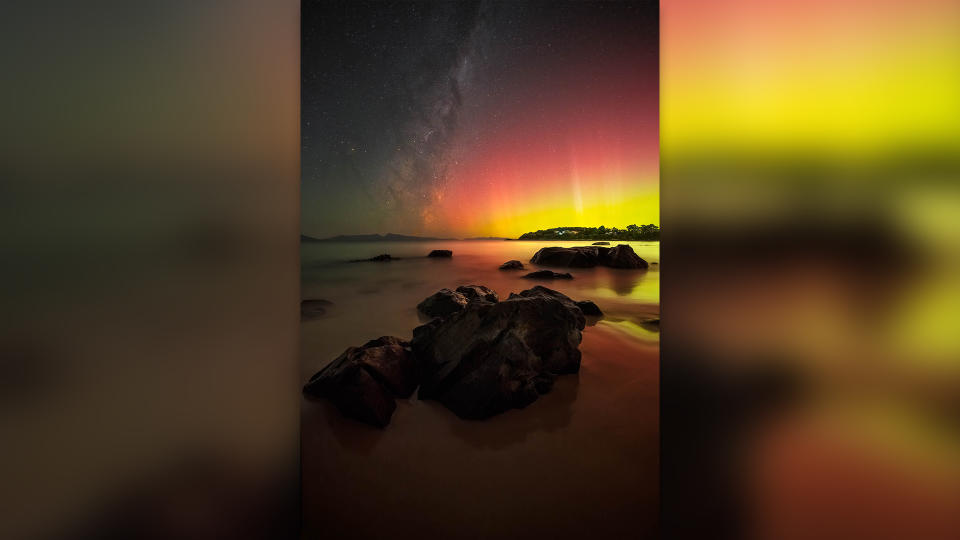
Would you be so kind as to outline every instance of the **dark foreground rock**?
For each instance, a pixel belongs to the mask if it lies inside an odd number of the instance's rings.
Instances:
[[[522,262],[518,260],[511,260],[502,264],[499,268],[501,270],[515,270],[524,269],[524,266]]]
[[[395,337],[386,336],[368,342],[361,347],[350,347],[336,359],[312,377],[302,390],[306,395],[330,399],[339,409],[343,415],[380,427],[385,427],[389,422],[396,407],[395,397],[410,397],[418,383],[417,365],[411,353],[410,344]]]
[[[598,266],[606,266],[615,268],[648,269],[648,263],[638,256],[628,244],[620,244],[614,247],[606,247],[597,245],[569,247],[548,247],[542,248],[535,253],[530,262],[547,266],[571,267],[576,268],[588,268]]]
[[[455,290],[465,296],[469,301],[476,300],[491,302],[495,303],[499,301],[499,298],[496,292],[484,286],[478,285],[467,285],[463,286],[460,286]]]
[[[581,301],[575,301],[562,293],[549,288],[538,285],[530,289],[525,290],[518,294],[512,293],[510,298],[517,297],[534,297],[539,296],[552,298],[557,300],[574,313],[578,320],[583,320],[584,316],[597,317],[602,317],[603,313],[595,303],[589,300]]]
[[[333,304],[332,302],[322,299],[306,299],[301,302],[301,319],[307,319],[319,317],[325,315],[327,311]]]
[[[429,317],[446,317],[464,309],[469,302],[474,301],[489,302],[494,303],[500,301],[496,292],[484,286],[478,285],[459,286],[455,291],[445,288],[425,299],[417,307],[418,311]]]
[[[610,245],[610,243],[606,241],[598,241],[600,242],[595,242],[591,245],[599,246],[601,245],[606,246]]]
[[[469,300],[462,293],[445,288],[423,300],[417,306],[417,310],[423,314],[430,317],[445,317],[462,310],[466,306]]]
[[[432,250],[428,255],[428,257],[439,258],[452,258],[452,250]]]
[[[412,347],[420,368],[421,383],[419,398],[438,400],[461,418],[481,419],[515,408],[522,408],[536,400],[538,396],[549,391],[556,375],[578,372],[581,355],[579,348],[585,321],[578,307],[571,309],[563,300],[543,291],[526,291],[501,302],[471,302],[462,310],[443,320],[437,319],[414,330]]]
[[[523,276],[524,278],[535,279],[573,279],[572,275],[568,273],[559,273],[548,270],[542,270],[538,271],[532,272]]]

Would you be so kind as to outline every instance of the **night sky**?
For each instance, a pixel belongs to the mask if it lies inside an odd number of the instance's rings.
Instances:
[[[656,2],[629,3],[458,3],[302,2],[302,225],[304,234],[320,237],[342,234],[387,233],[457,236],[517,236],[527,231],[558,226],[622,226],[659,222],[658,157],[658,8]]]

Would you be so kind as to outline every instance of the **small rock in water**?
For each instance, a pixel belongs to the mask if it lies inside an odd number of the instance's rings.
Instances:
[[[522,262],[518,260],[511,260],[502,264],[499,268],[501,270],[507,270],[524,269],[524,266]]]
[[[537,279],[573,279],[572,275],[568,273],[559,273],[548,270],[542,270],[538,271],[532,272],[523,276],[524,278]]]
[[[653,332],[660,332],[660,318],[649,318],[651,319],[646,319],[640,322],[641,326]]]
[[[306,299],[301,302],[301,317],[304,319],[319,317],[326,314],[327,308],[333,305],[333,303],[327,300],[321,299]]]
[[[368,342],[361,347],[350,347],[336,359],[312,377],[303,389],[304,395],[328,398],[337,406],[343,415],[379,427],[385,427],[389,422],[396,407],[395,397],[410,397],[418,384],[417,364],[410,350],[410,343],[391,336],[385,336]]]
[[[598,241],[600,242],[595,242],[591,245],[599,246],[597,245],[602,245],[607,246],[605,245],[610,245],[610,243],[606,241]]]
[[[353,262],[388,262],[397,259],[388,254],[382,254],[366,259],[361,259],[350,261]]]
[[[452,258],[452,250],[432,250],[428,255],[428,257],[439,258]]]

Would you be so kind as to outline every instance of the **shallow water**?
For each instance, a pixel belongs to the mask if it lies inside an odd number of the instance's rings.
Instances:
[[[302,243],[302,297],[333,301],[325,315],[302,322],[302,377],[304,381],[347,348],[386,334],[408,339],[420,321],[415,305],[440,288],[471,284],[487,285],[503,297],[541,283],[578,300],[593,299],[607,316],[583,332],[581,373],[558,378],[553,390],[531,405],[484,421],[463,421],[437,403],[402,399],[390,425],[382,431],[344,418],[327,401],[303,401],[302,454],[304,528],[307,537],[424,537],[466,538],[550,536],[555,538],[643,536],[655,532],[658,506],[658,398],[659,336],[639,325],[642,320],[659,316],[659,265],[645,271],[602,268],[570,269],[574,280],[539,281],[520,277],[540,267],[527,262],[538,248],[550,245],[584,245],[588,242],[448,241],[407,243]],[[659,243],[628,242],[644,260],[659,263]],[[392,262],[345,262],[383,253],[402,258]],[[509,259],[522,260],[527,271],[499,271],[498,266]],[[432,249],[452,249],[453,259],[426,259]]]

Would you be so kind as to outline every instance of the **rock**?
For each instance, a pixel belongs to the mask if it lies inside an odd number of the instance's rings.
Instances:
[[[546,294],[529,294],[529,296],[514,295],[499,303],[471,302],[462,310],[443,320],[436,319],[414,330],[412,347],[421,371],[420,399],[436,399],[462,418],[481,419],[515,408],[525,407],[550,389],[556,374],[575,373],[579,370],[581,354],[578,348],[582,337],[583,319],[579,309],[571,310],[559,299]]]
[[[462,293],[453,291],[447,288],[444,288],[427,298],[417,305],[418,311],[430,317],[446,317],[463,309],[469,301],[467,297]]]
[[[468,301],[477,300],[485,301],[494,303],[499,301],[499,298],[496,292],[484,286],[478,285],[467,285],[458,287],[455,291],[460,293],[466,297]]]
[[[535,253],[529,262],[549,266],[573,267],[584,268],[597,266],[599,259],[598,247],[585,246],[583,247],[548,247],[542,248]]]
[[[531,259],[532,263],[548,266],[554,266],[584,268],[594,267],[599,265],[618,268],[644,269],[648,267],[647,263],[637,255],[629,245],[621,244],[611,248],[597,245],[569,247],[545,247],[536,252]]]
[[[648,268],[648,263],[638,256],[630,246],[626,244],[620,244],[608,250],[603,259],[605,265],[614,268],[645,269]]]
[[[524,266],[522,262],[518,260],[511,260],[502,264],[499,268],[501,270],[507,270],[524,269]]]
[[[588,316],[597,317],[602,317],[603,313],[597,305],[592,301],[587,300],[576,302],[576,305],[580,308],[584,315]]]
[[[432,250],[428,255],[428,257],[439,258],[452,258],[452,250]]]
[[[350,261],[353,262],[388,262],[397,259],[388,254],[381,254],[368,259],[361,259]]]
[[[598,241],[600,242],[595,242],[591,245],[599,246],[601,245],[605,246],[610,245],[610,243],[606,241]]]
[[[650,331],[655,332],[660,332],[660,318],[649,318],[651,319],[646,319],[638,323],[643,327]]]
[[[526,298],[541,297],[550,298],[561,302],[574,316],[577,320],[578,328],[583,329],[585,325],[585,321],[584,314],[575,301],[562,293],[549,288],[538,285],[530,289],[522,291],[518,294],[512,293],[509,298]]]
[[[326,314],[327,309],[334,304],[328,300],[320,299],[306,299],[301,302],[301,318],[304,319],[319,317]]]
[[[410,343],[391,336],[385,336],[368,342],[361,347],[350,347],[336,359],[312,377],[303,389],[304,395],[328,398],[337,406],[343,415],[380,427],[385,427],[389,422],[396,407],[395,397],[410,397],[418,384],[418,374],[417,365],[411,352]]]
[[[568,273],[559,273],[548,270],[542,270],[538,271],[532,272],[523,276],[524,278],[537,279],[573,279],[572,275]]]

